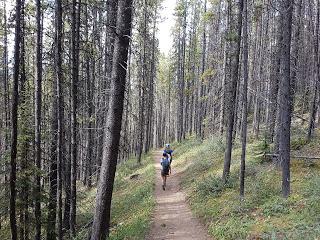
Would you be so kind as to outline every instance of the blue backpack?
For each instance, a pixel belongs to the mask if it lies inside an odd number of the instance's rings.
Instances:
[[[169,171],[170,163],[169,159],[167,158],[162,158],[163,162],[162,160],[162,169],[164,172],[168,172]]]

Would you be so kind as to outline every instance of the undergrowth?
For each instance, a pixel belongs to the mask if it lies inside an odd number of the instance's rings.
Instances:
[[[320,235],[320,162],[303,160],[292,160],[291,169],[291,195],[287,200],[281,197],[281,171],[269,162],[263,161],[262,153],[269,147],[261,140],[250,141],[247,148],[247,154],[245,188],[245,199],[240,201],[239,192],[239,173],[241,148],[239,143],[235,144],[232,157],[231,174],[228,182],[224,185],[221,179],[223,167],[224,153],[224,147],[222,139],[218,138],[209,139],[202,142],[193,138],[176,145],[174,167],[184,168],[181,185],[187,193],[188,201],[195,215],[204,219],[209,229],[209,233],[216,239],[317,239]],[[320,141],[317,137],[309,144],[298,134],[293,137],[291,144],[295,154],[307,155],[308,154],[319,155],[319,145]]]
[[[145,236],[149,228],[151,220],[151,215],[154,209],[155,201],[153,194],[154,188],[154,183],[155,169],[152,155],[151,154],[144,157],[141,165],[137,164],[135,159],[131,159],[124,163],[119,165],[117,169],[112,202],[111,219],[110,240],[121,240],[125,239],[136,240],[144,239]],[[78,225],[81,226],[76,238],[80,240],[87,239],[88,225],[92,219],[94,210],[96,192],[95,188],[89,191],[84,191],[80,198],[78,213]]]

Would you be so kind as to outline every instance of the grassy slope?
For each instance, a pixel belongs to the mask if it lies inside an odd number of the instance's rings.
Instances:
[[[151,217],[155,204],[155,200],[153,194],[154,189],[155,169],[152,155],[150,154],[143,158],[141,167],[137,164],[135,159],[131,159],[125,163],[118,166],[114,189],[112,204],[111,236],[110,237],[111,240],[129,239],[143,239],[149,227]],[[95,188],[89,191],[83,189],[81,196],[79,198],[78,222],[80,226],[85,226],[92,218],[93,211],[96,192]],[[83,228],[83,231],[79,231],[77,239],[86,239],[87,228]],[[130,176],[134,175],[139,174],[138,178],[130,179]]]
[[[247,153],[247,163],[245,189],[245,201],[240,202],[239,195],[239,170],[241,149],[240,144],[236,144],[233,154],[230,182],[226,185],[221,184],[221,178],[223,166],[223,157],[224,147],[222,139],[215,139],[207,140],[202,143],[195,139],[190,139],[183,143],[176,146],[176,156],[174,165],[185,168],[182,180],[182,186],[187,192],[189,204],[196,215],[204,219],[209,228],[209,233],[217,239],[314,239],[320,235],[320,160],[313,162],[293,159],[291,168],[292,192],[290,198],[286,200],[281,197],[281,172],[275,169],[270,162],[264,162],[260,153],[264,147],[262,142],[256,141],[249,142]],[[320,141],[319,137],[311,143],[305,146],[294,154],[320,156]],[[301,138],[293,137],[293,144],[295,148],[299,148],[304,142]]]

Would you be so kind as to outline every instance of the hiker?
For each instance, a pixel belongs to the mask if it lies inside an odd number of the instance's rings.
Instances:
[[[164,153],[165,153],[168,155],[170,162],[170,175],[171,173],[171,165],[173,157],[173,150],[171,149],[170,144],[166,144],[165,146]]]
[[[163,153],[163,157],[161,158],[161,162],[160,162],[162,167],[161,171],[162,183],[162,187],[164,191],[165,189],[166,185],[166,181],[168,174],[169,176],[169,171],[171,171],[171,169],[170,162],[168,158],[168,154],[167,153]]]

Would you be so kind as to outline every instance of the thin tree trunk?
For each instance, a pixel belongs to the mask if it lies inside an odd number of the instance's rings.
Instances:
[[[269,111],[269,115],[267,118],[268,123],[267,134],[266,133],[267,138],[267,142],[270,143],[274,141],[274,152],[278,154],[279,148],[279,133],[278,133],[280,118],[280,113],[279,109],[280,107],[278,103],[280,101],[279,97],[280,91],[279,92],[280,76],[281,52],[282,41],[283,37],[283,13],[280,13],[279,16],[277,28],[277,42],[275,48],[274,58],[271,72],[270,81],[270,93],[269,100],[270,98]],[[276,133],[275,130],[275,125],[276,127]]]
[[[41,177],[40,173],[41,169],[41,116],[42,94],[42,36],[41,13],[41,0],[36,0],[36,21],[37,27],[36,50],[36,70],[35,93],[35,161],[37,169],[36,180],[36,184],[34,192],[35,192],[35,240],[41,240]]]
[[[71,178],[70,215],[70,220],[69,222],[71,234],[73,235],[75,234],[76,214],[76,195],[77,165],[77,126],[78,128],[77,119],[77,104],[78,100],[77,98],[79,75],[79,47],[80,23],[80,17],[81,1],[78,2],[78,9],[77,6],[76,0],[73,0],[72,7],[72,34],[71,39],[72,45],[72,98],[71,113],[72,111],[71,120]]]
[[[205,103],[203,102],[208,101],[204,99],[205,95],[206,87],[204,82],[201,82],[200,99],[200,110],[199,119],[199,136],[202,140],[204,137],[203,121],[205,117]],[[202,59],[201,78],[205,77],[202,75],[204,75],[206,64],[206,44],[207,46],[206,39],[206,23],[204,20],[203,24],[204,24],[203,28],[202,45]],[[207,10],[207,0],[205,0],[204,5],[204,15],[206,14]]]
[[[311,103],[311,108],[310,113],[311,111],[309,122],[308,132],[307,137],[307,141],[309,142],[313,136],[315,127],[315,122],[316,114],[318,110],[318,96],[319,92],[320,76],[320,69],[319,48],[319,23],[320,1],[318,0],[317,3],[317,18],[316,22],[315,41],[315,48],[314,46],[315,51],[314,55],[316,68],[315,73],[315,86],[313,95],[313,99]]]
[[[231,77],[232,77],[230,85],[230,92],[228,98],[228,103],[227,107],[229,108],[227,112],[227,116],[228,122],[226,137],[226,146],[224,162],[224,168],[222,177],[224,182],[226,182],[230,173],[231,159],[233,140],[232,142],[233,136],[234,123],[235,111],[235,104],[233,100],[236,99],[238,77],[239,67],[239,59],[240,53],[241,37],[242,17],[243,5],[242,1],[238,3],[238,9],[237,24],[234,31],[237,31],[237,38],[235,42],[230,44],[234,45],[231,48],[232,53],[231,54]],[[230,0],[228,4],[231,12],[231,0]],[[231,30],[232,32],[232,27]]]
[[[3,1],[4,5],[3,8],[4,26],[3,47],[3,87],[4,95],[3,93],[4,113],[4,129],[9,129],[10,127],[10,115],[9,110],[10,106],[8,106],[9,104],[8,77],[8,46],[7,37],[8,33],[7,28],[6,1]],[[4,196],[7,200],[9,198],[8,183],[8,177],[7,173],[9,168],[8,163],[4,163],[4,183],[5,185],[4,189],[5,191]],[[9,147],[9,131],[4,131],[4,153],[7,154]],[[6,217],[8,213],[8,209],[6,208],[3,212],[4,217]],[[1,222],[1,219],[2,215],[0,215],[0,221]],[[0,222],[0,228],[1,230],[1,224]]]
[[[90,64],[88,60],[87,65],[87,82],[88,102],[89,100],[88,107],[88,115],[89,119],[88,132],[87,147],[88,145],[86,160],[86,184],[88,188],[91,188],[92,184],[92,158],[93,153],[92,149],[93,141],[92,123],[93,105],[93,90],[95,79],[96,62],[94,58],[94,56],[91,60],[92,77],[90,79]],[[95,40],[97,35],[96,27],[97,23],[97,22],[93,22],[93,46],[97,45]],[[94,13],[94,18],[97,19],[97,11],[93,9]]]
[[[57,127],[58,129],[57,120],[57,101],[56,97],[53,97],[51,127],[52,138],[51,142],[50,161],[50,167],[49,178],[50,184],[48,209],[47,222],[47,230],[46,228],[47,236],[47,240],[56,240],[56,233],[55,229],[56,223],[56,215],[57,193]],[[53,81],[53,90],[56,95],[56,83],[57,82]]]
[[[291,112],[295,111],[294,110],[294,100],[293,98],[295,94],[296,85],[298,72],[298,64],[300,57],[300,48],[299,46],[301,38],[301,32],[302,18],[301,14],[302,10],[302,4],[303,4],[302,0],[297,1],[296,10],[296,20],[295,22],[296,28],[294,36],[294,40],[293,44],[292,49],[293,62],[291,70],[291,94],[290,94],[292,98],[291,101],[291,108],[292,106]]]
[[[63,94],[62,89],[63,88],[62,83],[62,0],[56,0],[55,3],[55,64],[55,72],[56,90],[57,112],[57,173],[57,229],[58,239],[62,240],[63,236],[62,229],[62,177],[63,151],[63,102],[62,98]]]
[[[229,43],[225,43],[224,52],[224,62],[223,71],[224,71],[221,84],[221,91],[220,93],[221,97],[220,102],[220,106],[219,125],[219,132],[221,136],[222,136],[224,132],[225,116],[225,111],[226,93],[226,86],[227,68],[227,60],[228,62],[227,55],[227,44]]]
[[[244,73],[243,94],[243,106],[242,127],[242,149],[241,156],[240,177],[240,197],[242,198],[244,197],[245,181],[245,163],[246,155],[247,133],[247,100],[248,78],[248,25],[248,11],[247,0],[242,0],[243,2],[244,13],[243,14],[243,69]]]

